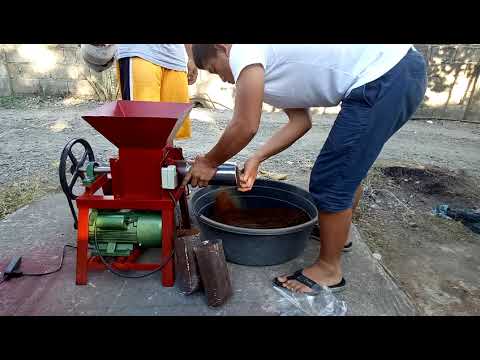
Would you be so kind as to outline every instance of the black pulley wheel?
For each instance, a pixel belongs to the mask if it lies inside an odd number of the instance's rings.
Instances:
[[[77,228],[77,218],[73,207],[72,200],[74,200],[78,197],[73,191],[73,189],[78,179],[78,178],[83,179],[85,175],[79,170],[88,162],[94,162],[95,159],[93,151],[90,145],[86,140],[80,138],[78,139],[74,139],[67,143],[62,152],[59,165],[59,176],[61,187],[67,198],[75,223],[75,228]],[[77,157],[72,150],[75,145],[79,144],[83,149],[82,155]],[[72,165],[68,167],[67,162],[68,158]],[[70,180],[67,177],[67,171],[71,176]]]
[[[71,140],[65,147],[62,152],[60,159],[59,170],[60,183],[63,190],[67,197],[74,200],[78,197],[73,192],[73,188],[79,177],[83,180],[84,174],[79,171],[85,164],[87,162],[94,162],[95,160],[94,154],[92,148],[86,140],[80,138]],[[83,147],[83,154],[77,158],[71,149],[77,144],[81,144]],[[69,158],[72,164],[68,170],[67,168],[67,161]],[[67,170],[72,176],[70,180],[67,179]]]

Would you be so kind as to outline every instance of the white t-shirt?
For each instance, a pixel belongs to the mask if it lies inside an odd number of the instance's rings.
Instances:
[[[303,108],[336,106],[355,88],[379,78],[395,66],[406,54],[413,45],[371,44],[233,44],[229,56],[229,62],[236,83],[242,70],[247,66],[253,64],[261,64],[265,70],[264,102],[279,108]]]

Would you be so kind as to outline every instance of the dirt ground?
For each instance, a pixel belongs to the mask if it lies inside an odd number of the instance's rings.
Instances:
[[[459,222],[442,219],[431,214],[431,209],[440,204],[447,204],[453,208],[473,208],[480,209],[480,190],[478,178],[466,176],[462,171],[451,171],[431,166],[427,167],[418,166],[412,167],[384,165],[380,163],[370,173],[364,184],[365,188],[363,199],[354,220],[367,243],[395,277],[400,285],[410,296],[421,314],[430,315],[480,315],[480,293],[478,273],[480,269],[480,235],[476,234]]]
[[[451,315],[480,314],[480,284],[478,277],[480,266],[480,235],[474,233],[460,223],[431,215],[432,208],[440,204],[447,204],[456,208],[479,208],[480,201],[480,126],[455,122],[441,122],[411,121],[388,142],[366,180],[364,196],[354,220],[363,237],[375,255],[412,299],[422,315]],[[58,178],[58,166],[60,154],[67,141],[82,136],[91,144],[98,162],[103,163],[116,151],[115,147],[82,120],[81,116],[100,104],[72,99],[44,99],[36,98],[16,99],[0,98],[0,219],[17,208],[52,191],[59,191]],[[286,181],[307,188],[310,170],[334,120],[334,115],[315,115],[313,129],[290,148],[265,163],[262,170],[286,176]],[[188,159],[208,150],[231,118],[231,111],[194,109],[191,114],[194,138],[176,143],[184,149],[184,154]],[[241,163],[263,143],[278,126],[287,121],[283,113],[265,113],[258,133],[251,145],[232,160]]]

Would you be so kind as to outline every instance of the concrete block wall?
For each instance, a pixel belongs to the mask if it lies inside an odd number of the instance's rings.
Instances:
[[[90,76],[99,77],[85,65],[80,57],[79,44],[1,44],[0,50],[3,55],[3,60],[0,64],[6,69],[10,82],[10,95],[69,95],[90,97],[95,95],[94,89],[87,85],[86,77]]]

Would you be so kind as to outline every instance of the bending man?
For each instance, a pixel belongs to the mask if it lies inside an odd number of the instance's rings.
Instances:
[[[191,170],[184,183],[191,181],[192,186],[206,186],[219,165],[238,153],[250,143],[259,128],[263,102],[284,110],[290,121],[274,133],[272,137],[245,162],[239,190],[248,192],[254,184],[260,163],[286,149],[307,132],[312,126],[309,108],[341,105],[341,109],[312,169],[309,189],[319,211],[319,232],[321,247],[317,261],[307,268],[274,279],[274,284],[294,291],[314,294],[320,290],[319,285],[328,286],[333,290],[341,290],[345,285],[341,265],[341,255],[348,238],[356,192],[358,197],[361,182],[379,155],[386,141],[407,122],[423,100],[427,84],[426,64],[422,55],[410,45],[260,45],[238,44],[194,44],[192,48],[193,57],[197,67],[219,75],[223,81],[236,85],[235,107],[233,117],[217,143],[207,154],[197,156]]]

